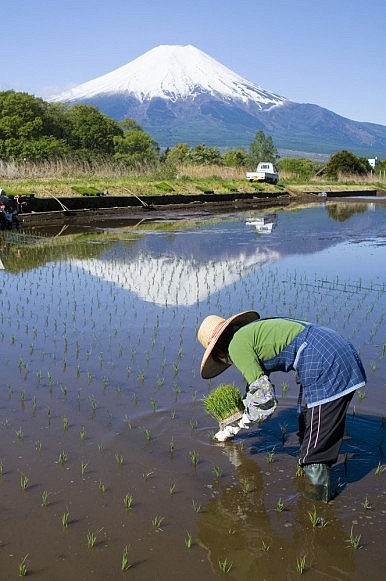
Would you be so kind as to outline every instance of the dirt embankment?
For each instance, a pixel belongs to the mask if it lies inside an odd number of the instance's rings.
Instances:
[[[28,198],[23,213],[19,215],[20,222],[27,227],[43,223],[47,224],[67,220],[85,222],[91,222],[118,215],[142,216],[148,212],[153,212],[154,218],[158,214],[164,215],[171,212],[184,210],[190,213],[215,212],[255,209],[268,207],[287,206],[293,203],[314,203],[333,198],[343,198],[347,200],[349,196],[368,196],[373,197],[381,194],[376,190],[328,192],[326,198],[317,193],[287,190],[278,192],[235,193],[221,194],[195,194],[183,195],[175,194],[156,196],[91,196],[38,198],[34,197]]]

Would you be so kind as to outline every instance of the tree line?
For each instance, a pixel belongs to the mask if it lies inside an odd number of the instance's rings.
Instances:
[[[92,106],[79,104],[72,105],[59,103],[50,103],[24,92],[5,91],[0,93],[0,159],[19,161],[23,160],[38,161],[60,158],[92,162],[107,158],[131,168],[141,166],[156,166],[162,163],[166,164],[172,171],[182,164],[201,165],[216,165],[240,168],[252,169],[261,161],[277,163],[278,168],[298,175],[303,179],[308,179],[322,170],[328,178],[336,179],[339,173],[363,175],[372,171],[367,159],[358,157],[346,150],[333,155],[325,166],[306,159],[286,158],[279,161],[277,150],[270,136],[265,136],[264,131],[257,131],[255,138],[247,149],[243,148],[229,149],[223,152],[218,148],[202,144],[192,147],[182,143],[162,151],[157,143],[142,128],[136,121],[127,118],[121,121],[115,121]],[[379,166],[382,170],[386,169],[386,159]]]

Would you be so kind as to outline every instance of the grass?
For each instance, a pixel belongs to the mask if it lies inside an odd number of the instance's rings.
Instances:
[[[245,169],[240,169],[221,166],[182,166],[178,168],[177,175],[162,181],[162,167],[156,170],[148,168],[131,169],[109,162],[101,162],[94,164],[58,161],[53,162],[45,161],[39,163],[17,164],[15,162],[3,163],[2,172],[2,187],[11,194],[29,195],[34,193],[38,198],[61,197],[70,197],[108,192],[108,195],[121,196],[134,195],[142,197],[159,195],[188,194],[207,192],[221,193],[236,192],[256,192],[256,187],[245,179]],[[281,171],[281,179],[278,186],[271,186],[267,184],[259,184],[261,191],[281,191],[284,187],[295,193],[301,193],[311,191],[338,191],[349,186],[353,189],[373,189],[377,187],[385,187],[385,180],[375,176],[360,178],[356,176],[343,176],[337,181],[330,181],[313,178],[309,180],[301,180],[296,176]]]

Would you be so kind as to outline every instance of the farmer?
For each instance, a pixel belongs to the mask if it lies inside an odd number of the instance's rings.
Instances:
[[[327,502],[331,499],[330,480],[330,468],[337,460],[344,433],[346,413],[354,391],[364,386],[366,381],[365,371],[357,353],[351,343],[331,329],[288,318],[272,318],[260,319],[257,312],[247,311],[225,319],[215,315],[206,316],[199,329],[198,338],[205,350],[201,365],[201,376],[206,379],[216,377],[233,363],[247,381],[247,392],[244,400],[245,412],[243,419],[236,425],[227,426],[216,435],[221,442],[233,436],[242,428],[246,428],[250,422],[269,420],[277,405],[274,388],[269,379],[270,372],[296,370],[297,381],[300,385],[298,401],[300,454],[299,461],[312,486],[312,498]],[[302,408],[303,397],[307,407]]]

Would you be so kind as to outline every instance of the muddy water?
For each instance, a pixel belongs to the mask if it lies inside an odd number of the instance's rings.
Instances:
[[[304,573],[311,579],[383,579],[385,524],[385,476],[384,468],[386,339],[385,235],[386,209],[381,204],[336,204],[250,214],[180,216],[178,221],[113,222],[93,228],[4,233],[1,242],[1,352],[2,386],[0,394],[0,555],[1,579],[14,579],[24,558],[30,576],[39,580],[92,579],[216,579],[229,567],[228,579],[297,579],[304,559]],[[296,385],[292,374],[272,375],[280,401],[276,416],[259,430],[249,430],[228,444],[213,444],[214,423],[203,411],[200,399],[222,380],[244,387],[233,368],[209,383],[198,376],[203,350],[194,337],[201,320],[211,312],[225,316],[253,307],[263,316],[291,315],[330,326],[347,336],[359,350],[368,374],[368,386],[353,399],[340,458],[333,472],[339,495],[328,505],[314,504],[302,495],[303,480],[296,475]],[[122,573],[122,556],[127,546],[127,571]],[[93,548],[87,545],[93,534],[96,538]]]

